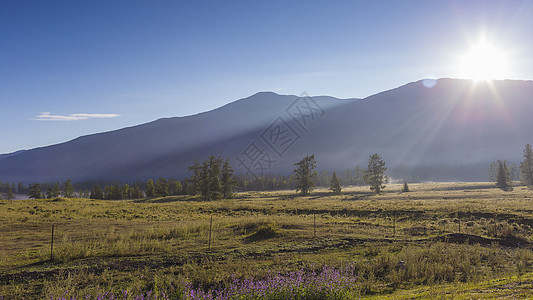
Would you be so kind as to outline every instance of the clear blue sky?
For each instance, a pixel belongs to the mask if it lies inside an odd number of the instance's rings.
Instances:
[[[533,1],[189,1],[96,1],[58,1],[2,0],[0,6],[0,154],[67,141],[79,136],[135,125],[163,117],[184,116],[212,109],[260,91],[272,91],[282,94],[330,95],[342,98],[363,97],[427,77],[461,77],[457,61],[482,34],[508,56],[505,78],[533,80],[533,39]]]

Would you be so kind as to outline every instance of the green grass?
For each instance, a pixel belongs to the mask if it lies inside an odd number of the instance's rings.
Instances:
[[[173,289],[184,281],[207,288],[226,286],[235,276],[261,278],[270,272],[320,268],[324,265],[343,267],[354,266],[359,272],[359,294],[366,297],[427,298],[490,298],[490,293],[482,292],[492,288],[503,296],[524,293],[531,287],[533,256],[531,250],[533,218],[533,192],[519,185],[509,192],[501,191],[489,183],[427,183],[410,185],[411,192],[402,193],[402,185],[389,185],[383,195],[373,195],[364,187],[344,188],[342,195],[332,195],[326,190],[320,190],[302,198],[289,191],[240,193],[233,199],[206,202],[187,196],[117,201],[78,199],[38,200],[0,200],[0,294],[8,298],[45,298],[66,290],[79,295],[126,289],[140,292],[152,289]],[[52,223],[55,227],[53,260],[49,261]],[[207,250],[211,216],[213,216],[211,250]],[[505,288],[498,288],[499,281],[504,283]],[[459,231],[465,235],[449,235]]]

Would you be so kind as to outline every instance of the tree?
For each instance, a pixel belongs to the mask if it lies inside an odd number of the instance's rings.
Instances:
[[[122,199],[127,199],[131,198],[131,190],[129,185],[128,184],[124,184],[126,185],[121,186],[121,195]]]
[[[300,191],[303,196],[307,195],[311,192],[315,184],[313,179],[317,176],[313,171],[316,167],[316,162],[315,158],[313,153],[313,155],[304,157],[302,160],[294,164],[296,167],[293,172],[295,176],[296,184],[296,192]]]
[[[149,179],[146,184],[146,197],[154,197],[154,184],[153,179]]]
[[[69,179],[64,183],[63,188],[63,196],[69,198],[75,197],[74,196],[74,190],[73,188],[71,179]]]
[[[222,193],[222,185],[220,179],[222,160],[220,157],[216,157],[212,155],[208,159],[203,162],[199,170],[199,174],[196,175],[197,181],[198,186],[203,199],[207,201],[213,200],[221,197]]]
[[[223,198],[227,199],[233,197],[233,189],[235,188],[236,182],[234,178],[234,171],[231,166],[229,162],[229,161],[228,157],[222,166],[221,179],[221,181]]]
[[[507,190],[511,187],[510,180],[510,173],[506,163],[506,161],[498,161],[498,169],[496,185],[501,189],[503,190]]]
[[[29,198],[34,199],[39,199],[44,198],[42,194],[41,185],[37,183],[36,183],[32,185],[31,184],[30,189],[28,195]]]
[[[13,200],[14,198],[13,190],[10,188],[7,193],[7,200]]]
[[[520,181],[521,179],[521,172],[520,168],[517,164],[513,163],[510,167],[510,180],[513,181]]]
[[[209,164],[209,179],[210,189],[209,200],[215,199],[219,199],[222,195],[222,186],[220,178],[221,172],[222,162],[222,158],[212,155],[208,158]]]
[[[131,194],[131,198],[134,199],[139,199],[144,197],[143,193],[140,188],[139,185],[135,185],[132,190]]]
[[[99,184],[97,186],[92,189],[90,197],[92,199],[103,199],[104,197],[103,191],[102,190]]]
[[[331,178],[330,190],[334,193],[332,194],[340,194],[341,192],[341,187],[339,181],[335,172],[333,172],[333,174]]]
[[[525,147],[523,157],[524,155],[524,161],[520,163],[522,164],[520,166],[522,174],[522,179],[524,183],[528,186],[533,187],[533,150],[530,144],[527,144]]]
[[[168,181],[164,178],[160,177],[157,181],[155,187],[155,196],[160,197],[165,197],[169,195],[169,188]]]
[[[383,173],[386,171],[385,163],[380,155],[376,154],[371,155],[369,159],[367,171],[366,169],[365,174],[365,183],[370,186],[371,190],[378,194],[385,188],[385,184],[387,180]]]
[[[494,161],[489,166],[488,171],[488,175],[489,181],[495,181],[497,180],[498,166],[498,162]]]
[[[188,193],[191,195],[197,195],[200,190],[199,186],[199,182],[201,174],[202,169],[202,165],[198,160],[194,160],[194,162],[192,166],[188,167],[188,171],[192,172],[191,178],[187,179]]]
[[[60,196],[61,192],[58,183],[55,183],[53,188],[49,188],[47,192],[47,198],[55,198]]]
[[[404,183],[402,191],[405,192],[409,192],[410,190],[409,191],[409,187],[406,180],[405,182],[404,180]]]
[[[18,183],[17,187],[17,191],[19,194],[23,194],[26,190],[25,185],[24,187],[24,183],[20,182],[22,183]]]
[[[179,195],[182,191],[182,185],[180,181],[178,180],[171,180],[170,184],[169,185],[169,189],[170,195],[174,196]]]

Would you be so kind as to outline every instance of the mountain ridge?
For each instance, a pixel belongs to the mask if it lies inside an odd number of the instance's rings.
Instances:
[[[143,180],[149,177],[187,177],[187,167],[196,159],[202,159],[211,154],[229,157],[237,172],[243,173],[248,171],[241,163],[244,151],[254,142],[275,158],[262,173],[289,173],[295,161],[308,154],[316,153],[319,168],[332,170],[360,165],[364,167],[369,154],[380,153],[388,163],[390,173],[397,177],[417,176],[426,180],[479,180],[486,177],[486,170],[491,160],[501,159],[518,160],[525,143],[530,143],[532,122],[526,112],[533,110],[529,96],[533,94],[533,81],[519,81],[509,80],[487,83],[443,78],[436,81],[433,87],[426,87],[422,79],[360,99],[340,99],[328,96],[301,97],[262,92],[226,104],[210,111],[188,116],[164,118],[116,130],[81,136],[63,143],[7,154],[0,155],[0,180],[30,182],[72,180]],[[288,130],[294,140],[288,149],[278,149],[265,138],[275,126]],[[502,139],[507,147],[501,146]]]

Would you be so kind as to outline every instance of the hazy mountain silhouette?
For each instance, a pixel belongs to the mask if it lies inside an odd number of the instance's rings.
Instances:
[[[125,181],[160,177],[184,177],[188,175],[187,168],[196,159],[202,160],[211,154],[229,157],[235,170],[239,173],[248,172],[252,175],[288,173],[292,171],[294,162],[311,153],[315,153],[319,169],[338,170],[357,165],[365,167],[369,154],[380,153],[386,161],[391,175],[399,178],[417,176],[423,180],[487,180],[487,168],[491,161],[502,159],[519,162],[525,144],[533,142],[531,110],[533,112],[533,81],[512,81],[474,82],[466,80],[442,79],[435,82],[416,82],[362,99],[343,100],[325,96],[312,98],[280,95],[268,92],[259,93],[208,112],[191,116],[161,119],[149,123],[114,131],[81,137],[65,143],[0,156],[0,180],[30,182],[96,179]]]

